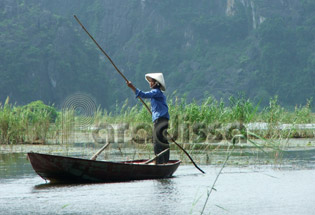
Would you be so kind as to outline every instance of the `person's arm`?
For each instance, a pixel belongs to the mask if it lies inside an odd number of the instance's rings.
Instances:
[[[144,92],[138,89],[136,89],[135,94],[136,92],[136,97],[147,98],[153,98],[158,96],[158,94],[157,90],[154,90],[154,89],[150,91],[146,92]]]
[[[126,82],[128,87],[131,88],[135,93],[136,91],[136,89],[133,84],[129,81]]]
[[[127,86],[133,90],[136,95],[136,97],[147,98],[152,98],[158,96],[158,92],[156,90],[152,90],[147,92],[144,92],[140,90],[135,87],[134,86],[129,80],[127,83],[126,81]]]

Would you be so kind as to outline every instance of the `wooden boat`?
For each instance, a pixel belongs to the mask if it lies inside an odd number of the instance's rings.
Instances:
[[[99,182],[118,182],[134,180],[167,178],[171,177],[180,164],[180,160],[171,160],[166,164],[160,164],[156,165],[144,164],[145,160],[123,161],[119,162],[101,161],[97,161],[85,159],[53,155],[30,152],[28,153],[28,157],[35,172],[44,179],[53,183],[56,182],[62,183]]]

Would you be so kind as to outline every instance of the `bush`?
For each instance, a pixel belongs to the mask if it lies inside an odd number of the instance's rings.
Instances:
[[[57,117],[57,113],[56,109],[52,106],[45,105],[42,101],[38,100],[30,103],[22,107],[23,110],[30,110],[26,112],[28,113],[28,119],[32,122],[36,121],[36,117],[37,118],[39,114],[45,113],[48,114],[50,121],[51,122],[55,122]]]

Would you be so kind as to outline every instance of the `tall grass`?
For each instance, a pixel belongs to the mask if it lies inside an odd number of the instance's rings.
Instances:
[[[230,97],[229,101],[217,100],[213,97],[208,97],[200,102],[193,101],[188,103],[184,98],[173,96],[174,99],[168,99],[169,110],[171,118],[170,121],[170,133],[176,136],[180,129],[185,132],[182,137],[183,142],[195,141],[200,142],[205,141],[211,137],[212,140],[226,138],[230,138],[235,135],[234,131],[238,129],[243,129],[250,123],[265,123],[269,126],[265,129],[252,131],[265,138],[307,137],[314,137],[314,130],[301,130],[293,125],[311,123],[315,123],[315,115],[311,110],[312,99],[309,99],[304,106],[300,105],[295,107],[294,111],[290,111],[280,105],[277,96],[270,99],[269,106],[259,110],[259,104],[255,104],[241,94],[237,97]],[[9,104],[9,97],[4,104],[0,104],[0,144],[33,143],[45,143],[49,139],[53,139],[57,142],[68,142],[74,129],[74,122],[78,116],[72,110],[63,110],[56,113],[53,107],[45,105],[42,102],[38,101],[25,106],[18,106]],[[117,105],[116,110],[109,112],[99,108],[91,118],[91,126],[103,123],[111,123],[116,124],[123,123],[127,123],[131,126],[141,123],[145,123],[152,125],[151,117],[144,106],[139,103],[132,107],[128,106],[128,100],[121,106]],[[283,124],[291,124],[293,127],[289,129],[280,129],[279,126]],[[191,139],[195,134],[199,139]],[[227,129],[227,133],[221,132]]]
[[[39,109],[34,109],[29,106],[22,106],[24,107],[10,105],[8,97],[3,105],[0,104],[0,132],[1,136],[0,143],[3,144],[28,143],[45,143],[45,141],[49,132],[51,120],[51,115],[47,110],[38,108]]]
[[[0,132],[1,136],[0,141],[1,144],[15,143],[20,142],[23,136],[20,134],[23,132],[23,128],[20,123],[22,123],[21,122],[15,113],[16,112],[9,103],[9,98],[7,98],[3,106],[0,103]]]

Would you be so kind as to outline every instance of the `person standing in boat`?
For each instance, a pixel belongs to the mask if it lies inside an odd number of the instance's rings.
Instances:
[[[150,98],[151,102],[152,120],[154,124],[153,134],[154,152],[156,155],[168,148],[169,148],[169,144],[167,138],[167,133],[168,123],[170,116],[169,117],[168,107],[165,96],[162,91],[166,91],[166,87],[163,75],[162,73],[149,73],[145,75],[145,78],[148,82],[152,91],[144,92],[134,87],[134,86],[129,80],[126,85],[131,88],[135,93],[136,97],[145,98]],[[170,154],[169,150],[163,154],[156,159],[156,164],[168,163]]]

